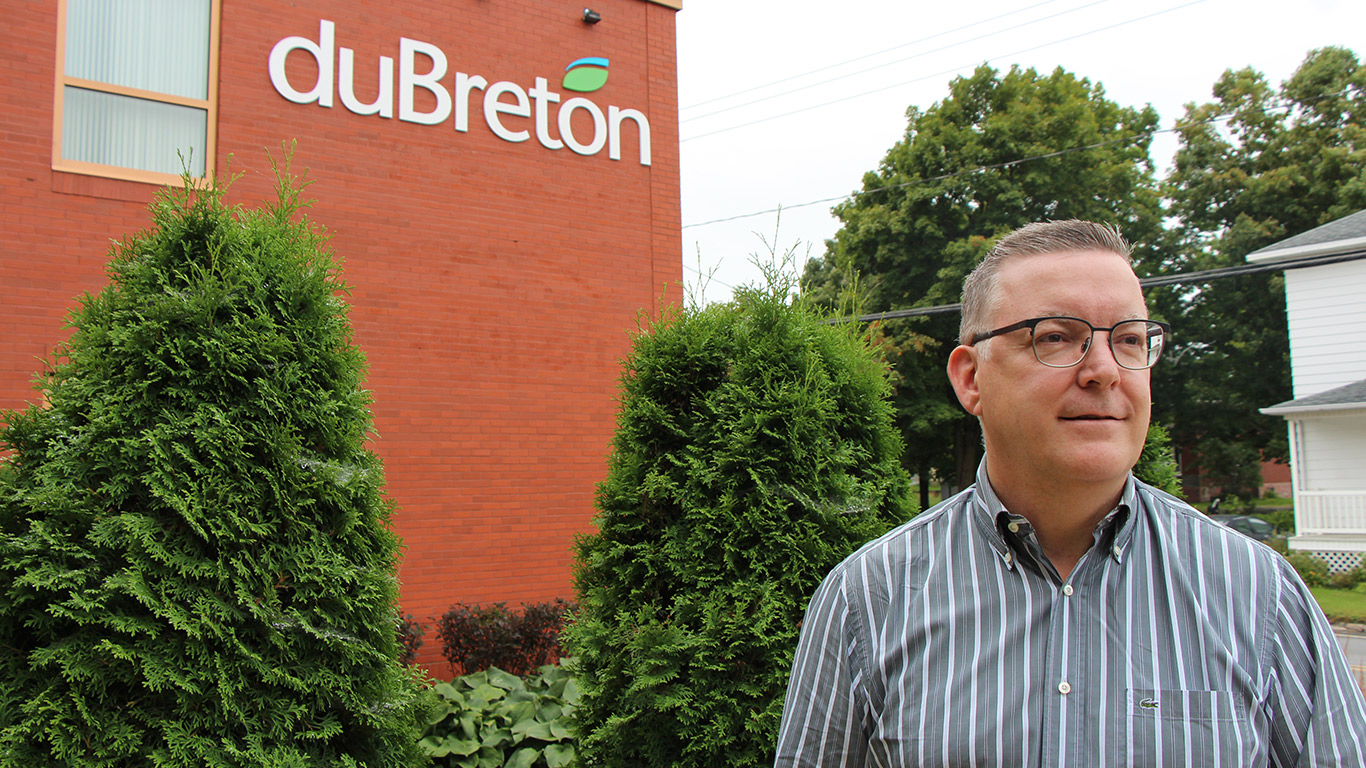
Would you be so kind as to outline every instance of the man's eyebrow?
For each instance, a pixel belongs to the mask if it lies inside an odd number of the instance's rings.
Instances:
[[[1121,316],[1117,322],[1125,322],[1131,320],[1148,320],[1150,317],[1146,310],[1131,313]],[[1077,315],[1064,311],[1057,311],[1045,310],[1036,315],[1032,316],[1041,318],[1048,317],[1077,317]],[[1077,318],[1089,321],[1087,318]]]

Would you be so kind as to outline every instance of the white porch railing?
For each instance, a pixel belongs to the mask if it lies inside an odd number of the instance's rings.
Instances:
[[[1298,535],[1337,534],[1366,535],[1366,490],[1336,491],[1300,491],[1295,492],[1296,529]]]

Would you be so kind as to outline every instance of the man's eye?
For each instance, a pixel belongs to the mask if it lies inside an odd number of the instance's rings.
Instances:
[[[1140,348],[1144,346],[1145,342],[1144,337],[1139,334],[1122,334],[1114,340],[1114,344],[1118,346],[1122,346]]]
[[[1067,344],[1070,340],[1068,336],[1061,332],[1050,332],[1044,333],[1037,337],[1036,342],[1048,344]]]

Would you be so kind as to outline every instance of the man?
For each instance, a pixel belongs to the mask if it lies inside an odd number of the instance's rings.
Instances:
[[[1085,221],[1032,224],[1003,238],[965,282],[960,344],[949,356],[948,375],[962,405],[981,420],[986,451],[974,485],[861,549],[832,571],[811,600],[797,651],[779,738],[777,766],[1366,766],[1366,707],[1328,624],[1301,581],[1281,556],[1131,477],[1150,423],[1150,369],[1161,353],[1168,327],[1150,320],[1122,238],[1114,230]]]

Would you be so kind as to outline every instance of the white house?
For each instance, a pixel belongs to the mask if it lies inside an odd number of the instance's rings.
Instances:
[[[1289,540],[1288,547],[1320,556],[1335,570],[1351,569],[1366,555],[1366,211],[1362,211],[1251,253],[1247,262],[1284,267],[1294,399],[1261,409],[1261,413],[1284,416],[1288,423],[1297,535]]]

